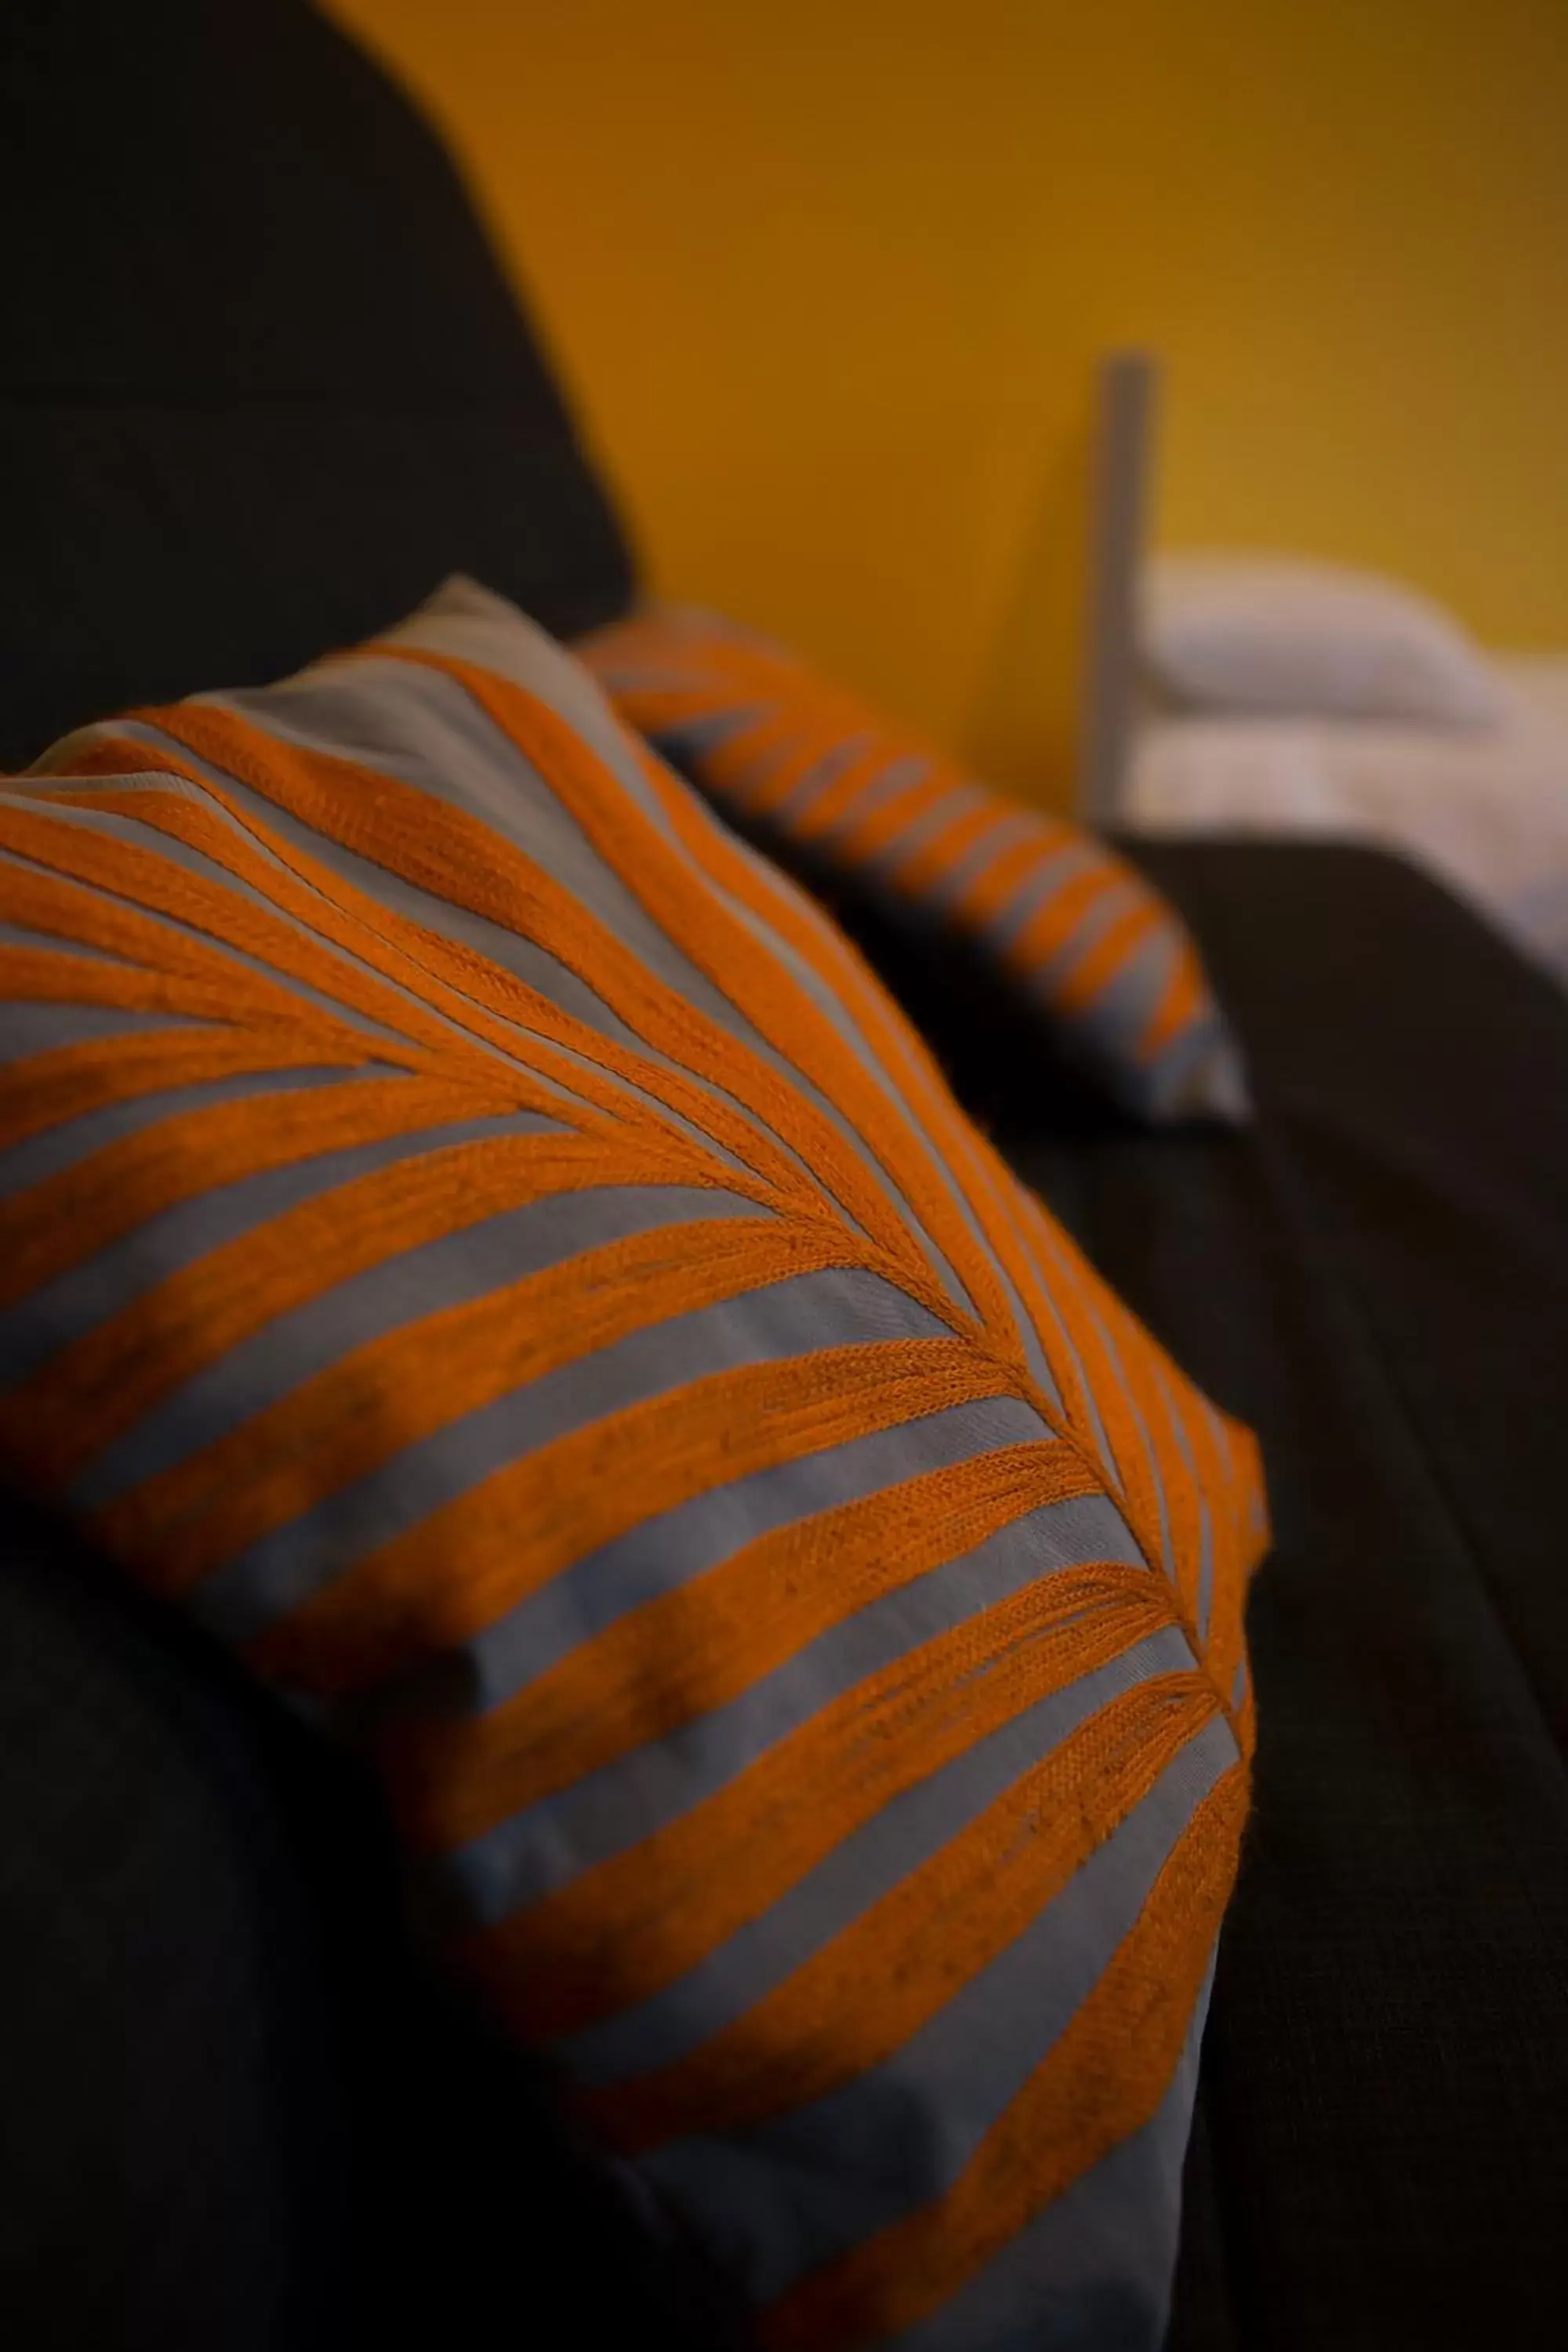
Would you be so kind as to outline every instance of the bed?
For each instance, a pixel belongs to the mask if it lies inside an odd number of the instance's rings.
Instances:
[[[1499,656],[1493,665],[1509,705],[1503,724],[1477,737],[1383,725],[1171,716],[1142,719],[1134,737],[1121,822],[1131,832],[1155,835],[1231,834],[1370,842],[1403,853],[1470,900],[1560,982],[1568,982],[1568,659]]]
[[[1094,517],[1096,599],[1089,614],[1090,710],[1079,795],[1101,821],[1144,837],[1237,836],[1367,843],[1405,856],[1467,899],[1559,982],[1568,982],[1568,656],[1460,650],[1460,657],[1485,671],[1487,711],[1479,725],[1417,724],[1414,716],[1357,718],[1232,709],[1162,690],[1151,605],[1166,560],[1148,557],[1143,530],[1155,438],[1159,369],[1149,356],[1125,353],[1106,363],[1100,385],[1100,463]]]
[[[1137,1133],[1077,1093],[973,973],[864,930],[973,1107],[1161,1337],[1265,1442],[1279,1538],[1251,1607],[1261,1735],[1256,1817],[1221,1952],[1190,2157],[1172,2352],[1366,2352],[1533,2341],[1561,2326],[1557,2243],[1568,2196],[1568,1630],[1558,1511],[1568,1339],[1568,1002],[1493,930],[1404,860],[1343,843],[1147,838],[1137,852],[1190,918],[1247,1049],[1260,1115],[1247,1133]],[[526,2071],[428,1979],[355,1776],[199,1643],[123,1598],[60,1529],[8,1502],[0,1578],[0,2087],[10,2125],[0,2195],[0,2326],[20,2350],[294,2352],[389,2337],[699,2346],[728,2339],[690,2250],[586,2165]],[[263,677],[388,620],[452,568],[471,571],[564,635],[625,610],[636,569],[614,508],[434,137],[374,67],[300,0],[52,1],[6,11],[0,40],[11,121],[0,167],[9,268],[0,351],[4,757],[18,762],[74,720],[223,677]]]

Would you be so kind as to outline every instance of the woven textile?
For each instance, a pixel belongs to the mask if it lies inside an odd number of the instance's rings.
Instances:
[[[1200,1116],[1234,1121],[1246,1116],[1247,1096],[1238,1050],[1209,987],[1194,945],[1179,917],[1127,862],[1082,829],[1006,798],[772,642],[702,611],[658,607],[589,636],[578,649],[626,719],[721,807],[910,919],[967,936],[1050,1023],[1060,1041],[1128,1111],[1157,1123]]]
[[[145,1583],[181,1602],[293,1700],[369,1746],[407,1848],[416,1887],[463,1969],[519,2034],[549,2049],[584,2121],[678,2210],[745,2291],[765,2346],[998,2346],[1047,2321],[1154,2347],[1163,2322],[1197,2031],[1244,1813],[1252,1716],[1240,1613],[1265,1521],[1253,1442],[1187,1383],[956,1109],[919,1042],[835,929],[624,731],[579,667],[507,605],[458,583],[391,636],[267,690],[212,696],[82,732],[0,793],[0,1443],[11,1469]]]

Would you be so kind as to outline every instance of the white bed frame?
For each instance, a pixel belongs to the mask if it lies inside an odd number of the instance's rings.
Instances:
[[[1107,355],[1098,371],[1084,644],[1074,803],[1080,821],[1101,829],[1112,827],[1124,805],[1137,702],[1136,620],[1139,575],[1144,551],[1159,385],[1159,362],[1144,351],[1121,351]]]

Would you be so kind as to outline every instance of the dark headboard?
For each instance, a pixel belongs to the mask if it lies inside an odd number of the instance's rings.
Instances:
[[[627,547],[545,364],[437,140],[384,74],[302,0],[3,0],[0,37],[0,766],[21,765],[59,731],[129,703],[275,675],[395,619],[453,569],[468,570],[564,635],[624,611],[632,585]]]

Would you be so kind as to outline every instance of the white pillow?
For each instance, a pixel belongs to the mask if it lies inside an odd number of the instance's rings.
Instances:
[[[1159,555],[1149,566],[1142,583],[1142,650],[1144,663],[1157,684],[1184,705],[1211,710],[1471,728],[1496,724],[1503,714],[1503,698],[1481,654],[1452,618],[1416,593],[1373,574],[1304,559],[1215,553]]]

